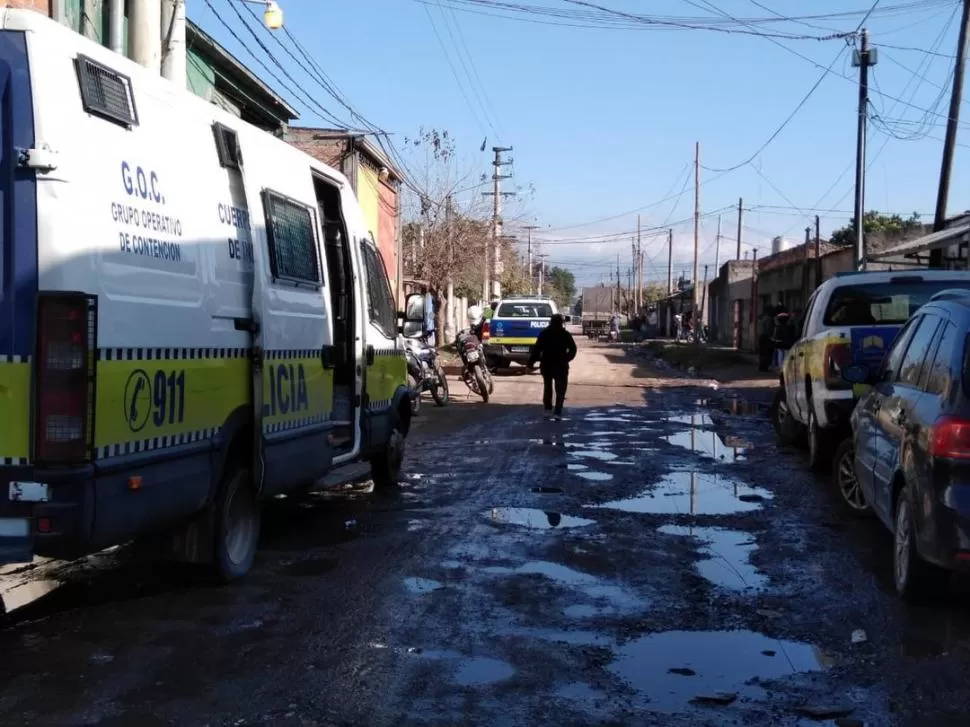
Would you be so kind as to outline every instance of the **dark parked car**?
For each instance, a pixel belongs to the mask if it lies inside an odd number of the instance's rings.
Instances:
[[[842,374],[851,383],[872,385],[852,413],[855,473],[861,492],[874,514],[894,533],[894,578],[897,591],[904,598],[926,595],[947,580],[951,570],[970,570],[970,290],[948,290],[937,294],[903,326],[878,369],[862,364],[846,367]]]

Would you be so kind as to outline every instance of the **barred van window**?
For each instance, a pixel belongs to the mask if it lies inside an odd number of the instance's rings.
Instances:
[[[316,285],[320,284],[320,268],[318,262],[314,217],[311,209],[293,200],[273,192],[267,191],[264,196],[264,206],[267,216],[267,227],[270,246],[270,254],[273,276],[277,278]]]

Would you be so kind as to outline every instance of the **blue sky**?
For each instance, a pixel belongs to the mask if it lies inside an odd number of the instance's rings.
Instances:
[[[492,18],[493,9],[453,0],[280,0],[288,28],[359,112],[393,135],[399,146],[420,127],[446,129],[456,138],[464,169],[490,173],[491,151],[479,152],[483,140],[513,146],[515,184],[536,189],[516,204],[518,218],[543,226],[535,235],[552,263],[571,268],[581,284],[607,280],[619,252],[624,280],[638,211],[644,228],[664,227],[693,215],[693,143],[701,142],[701,165],[720,170],[745,162],[764,144],[834,61],[830,72],[783,131],[750,163],[725,174],[701,169],[702,263],[714,264],[717,213],[724,208],[720,262],[735,251],[737,198],[744,197],[744,249],[766,254],[774,234],[800,241],[819,207],[821,211],[823,237],[851,217],[857,92],[851,49],[844,40],[781,39],[697,29],[661,28],[627,21],[623,29],[569,19],[582,27],[550,26],[548,17],[515,13]],[[879,118],[870,123],[866,208],[908,214],[916,210],[932,221],[959,16],[959,0],[881,0],[866,25],[880,54],[871,85],[872,110]],[[295,104],[305,125],[327,125],[313,108],[260,71],[249,51],[267,59],[229,7],[233,0],[189,0],[189,15]],[[872,0],[712,0],[724,14],[744,19],[868,11]],[[626,12],[709,21],[718,17],[703,0],[599,0],[599,6]],[[755,26],[758,31],[816,36],[855,29],[862,17],[852,16]],[[349,115],[254,23],[254,28],[287,69],[322,106],[349,122]],[[967,148],[958,146],[949,207],[950,214],[970,208]],[[666,237],[652,236],[645,239],[648,280],[666,279]],[[689,270],[693,246],[692,223],[675,224],[674,273]],[[586,12],[595,11],[561,0],[518,0],[517,4]],[[959,142],[970,145],[970,109],[965,101]],[[247,43],[245,48],[224,28],[221,17]]]

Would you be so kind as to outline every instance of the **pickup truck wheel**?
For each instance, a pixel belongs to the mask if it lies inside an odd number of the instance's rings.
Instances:
[[[809,465],[812,470],[819,473],[824,473],[833,463],[833,459],[828,456],[831,439],[827,432],[820,428],[811,402],[809,402],[810,409],[808,427],[808,449]]]
[[[773,423],[779,442],[784,445],[792,445],[796,443],[800,433],[800,427],[798,423],[792,416],[788,406],[784,387],[778,387],[770,410]]]
[[[245,466],[237,466],[225,474],[215,501],[213,574],[218,581],[225,583],[243,577],[251,568],[257,552],[261,522],[260,506],[252,485],[250,472]]]
[[[949,581],[949,572],[923,560],[917,551],[914,515],[914,507],[909,486],[904,486],[898,497],[894,522],[893,571],[896,590],[900,597],[907,601],[928,600],[939,594]]]

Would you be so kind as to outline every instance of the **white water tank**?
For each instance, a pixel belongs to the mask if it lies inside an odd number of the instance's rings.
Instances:
[[[777,236],[772,239],[771,246],[771,255],[777,254],[792,247],[791,243],[782,236]]]

